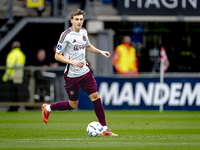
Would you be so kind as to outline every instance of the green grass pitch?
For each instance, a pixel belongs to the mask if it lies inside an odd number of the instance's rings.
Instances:
[[[178,149],[183,150],[200,150],[200,112],[170,111],[164,111],[162,114],[157,111],[105,111],[107,123],[108,127],[115,133],[120,135],[117,137],[89,137],[86,132],[86,128],[89,123],[93,121],[98,121],[93,111],[76,111],[52,112],[49,119],[49,123],[45,124],[42,119],[40,111],[33,111],[29,112],[0,112],[0,149],[6,149],[4,150],[12,149],[16,150],[37,149],[48,150],[65,149],[97,149],[110,150],[108,149],[123,150],[129,149],[160,150],[174,150]]]

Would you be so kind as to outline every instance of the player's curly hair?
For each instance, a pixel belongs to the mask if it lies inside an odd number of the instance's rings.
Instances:
[[[71,19],[73,19],[73,17],[79,15],[83,15],[83,18],[85,14],[84,11],[81,10],[81,9],[77,9],[71,12]]]

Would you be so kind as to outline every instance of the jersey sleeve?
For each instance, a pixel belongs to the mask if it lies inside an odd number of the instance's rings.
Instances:
[[[60,43],[58,42],[56,50],[56,54],[57,53],[63,54],[65,49],[66,49],[67,45],[67,40],[66,42]]]
[[[90,44],[91,45],[89,40],[87,30],[86,32],[86,36],[87,34],[86,39],[86,46],[87,48]]]
[[[57,53],[63,54],[65,49],[66,49],[67,46],[69,41],[68,38],[68,36],[67,36],[63,38],[63,33],[62,33],[59,40],[57,45],[56,52]]]

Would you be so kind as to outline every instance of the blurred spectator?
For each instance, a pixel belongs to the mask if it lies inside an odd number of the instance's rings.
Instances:
[[[45,0],[41,0],[44,1],[42,3],[44,4],[34,9],[37,11],[38,16],[42,16],[42,14],[45,10],[45,4],[46,6]]]
[[[153,47],[149,49],[149,63],[153,65],[152,66],[151,71],[154,72],[159,72],[160,70],[160,49],[155,46],[151,46]]]
[[[55,58],[56,46],[58,45],[54,45],[53,48],[53,55],[50,57],[49,62],[49,66],[51,67],[55,67],[55,68],[59,66],[59,63]]]
[[[38,16],[42,16],[43,11],[44,13],[45,8],[46,7],[42,6],[37,8],[36,9]]]
[[[131,42],[131,37],[129,36],[124,36],[121,44],[116,47],[114,51],[113,58],[113,65],[117,73],[122,74],[129,76],[136,75],[138,74],[138,66],[137,53],[135,49],[135,48],[132,47]]]
[[[18,41],[14,41],[12,44],[11,49],[12,50],[8,53],[6,61],[6,67],[7,67],[5,72],[2,78],[3,82],[6,82],[8,86],[8,91],[9,101],[16,102],[20,101],[20,100],[23,95],[23,91],[21,90],[20,89],[20,84],[22,84],[23,83],[24,69],[23,69],[25,64],[26,58],[26,57],[22,51],[21,52],[20,46],[21,48],[21,43]],[[12,111],[11,109],[15,107],[10,107],[10,110],[8,111]],[[19,107],[16,107],[16,112],[18,108]]]
[[[151,61],[150,63],[149,50],[149,49],[153,48],[153,43],[149,41],[147,41],[145,45],[141,50],[141,58],[139,60],[139,67],[138,67],[140,72],[150,72],[152,71],[152,67],[153,65]]]
[[[35,73],[36,79],[36,94],[34,96],[35,100],[40,101],[49,101],[50,99],[50,92],[49,83],[48,79],[44,76],[46,71],[45,65],[46,66],[48,66],[48,63],[46,59],[46,51],[42,48],[40,49],[39,49],[36,55],[36,59],[34,65],[34,66],[43,67],[40,71],[36,71]]]
[[[190,41],[191,40],[189,36],[188,37],[182,36],[184,37],[179,37],[179,39],[177,39],[177,44],[175,48],[178,53],[178,55],[176,59],[177,71],[184,72],[190,72],[197,71],[196,69],[195,71],[195,67],[194,65],[196,62],[196,55],[193,50],[194,49],[191,49],[190,45],[188,41],[188,40]]]
[[[48,66],[48,63],[46,57],[46,51],[42,48],[40,49],[39,49],[36,55],[36,59],[34,65],[35,66]]]

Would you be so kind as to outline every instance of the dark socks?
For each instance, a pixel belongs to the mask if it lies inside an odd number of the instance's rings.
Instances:
[[[53,110],[72,110],[73,109],[70,105],[68,101],[62,101],[51,105],[50,108]]]
[[[99,121],[99,124],[100,122],[102,126],[106,126],[106,123],[104,110],[102,106],[102,104],[100,98],[94,101],[93,102],[94,110],[97,117]]]

